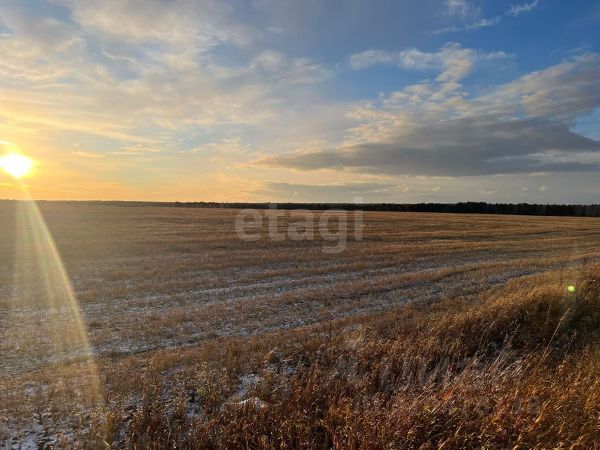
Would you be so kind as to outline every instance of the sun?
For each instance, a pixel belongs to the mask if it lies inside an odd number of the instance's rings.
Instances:
[[[33,166],[33,161],[25,156],[21,154],[16,153],[13,153],[0,157],[0,169],[9,175],[16,179],[20,179],[29,174]]]

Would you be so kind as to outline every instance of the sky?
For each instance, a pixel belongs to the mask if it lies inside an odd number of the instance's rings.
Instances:
[[[525,0],[521,1],[419,0],[0,0],[0,153],[19,151],[35,160],[35,170],[23,182],[35,198],[86,200],[213,201],[447,202],[466,201],[559,203],[599,203],[600,195],[600,4],[595,0]],[[23,195],[17,182],[0,173],[0,198],[19,198]]]

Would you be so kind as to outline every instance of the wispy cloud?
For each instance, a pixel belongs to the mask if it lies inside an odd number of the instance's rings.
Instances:
[[[452,32],[469,31],[475,31],[484,28],[495,26],[499,24],[502,19],[502,16],[498,16],[488,19],[483,18],[467,24],[461,25],[457,25],[448,27],[434,31],[434,34],[440,34]]]
[[[398,52],[394,52],[378,50],[369,50],[351,55],[350,60],[351,67],[356,70],[364,69],[374,65],[393,65],[404,69],[415,70],[437,70],[442,72],[437,76],[438,81],[457,81],[469,74],[475,64],[480,61],[501,59],[511,57],[506,53],[501,51],[495,52],[483,52],[473,49],[463,48],[459,43],[448,43],[436,52],[424,52],[415,48],[412,48]]]
[[[454,0],[450,0],[454,7],[449,8],[448,1],[445,5],[447,15],[450,10],[456,10],[456,13],[451,15],[460,17],[463,21],[470,20],[469,22],[447,27],[434,31],[434,34],[439,34],[452,32],[473,31],[498,25],[506,16],[516,17],[522,14],[531,12],[539,6],[539,0],[535,0],[531,3],[511,4],[509,9],[502,14],[489,18],[480,18],[480,9],[473,8],[466,0],[456,0],[456,4],[452,3]],[[471,11],[471,14],[459,14],[458,11]]]
[[[259,30],[235,20],[231,6],[212,0],[176,0],[169,2],[158,0],[89,1],[55,0],[53,4],[62,6],[71,19],[60,21],[44,12],[26,8],[23,3],[10,0],[0,6],[0,25],[9,30],[0,37],[0,70],[2,99],[0,118],[21,127],[33,130],[50,129],[55,133],[88,133],[121,141],[123,148],[136,143],[159,145],[167,132],[198,126],[212,127],[255,126],[277,117],[284,101],[295,92],[333,77],[333,70],[305,57],[290,57],[280,52],[267,49],[248,49],[249,56],[234,62],[220,60],[214,52],[216,45],[228,45],[243,51],[260,34]]]
[[[510,9],[506,13],[515,17],[521,14],[530,12],[534,10],[539,5],[539,0],[535,0],[530,3],[516,4],[510,4]]]
[[[445,0],[444,4],[444,9],[443,14],[450,16],[455,16],[464,19],[471,17],[477,17],[480,13],[480,8],[474,6],[470,4],[468,0]]]

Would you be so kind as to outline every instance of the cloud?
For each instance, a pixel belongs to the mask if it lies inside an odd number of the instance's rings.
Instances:
[[[522,14],[532,12],[539,4],[539,0],[535,0],[531,3],[515,4],[511,4],[509,9],[502,14],[489,18],[480,18],[480,9],[472,7],[467,0],[447,0],[445,3],[445,8],[446,15],[457,16],[464,22],[468,18],[469,22],[447,27],[434,31],[434,34],[439,34],[451,32],[473,31],[498,25],[505,17],[509,16],[516,17]]]
[[[561,161],[561,156],[577,152],[584,153],[600,152],[600,144],[571,132],[566,126],[538,120],[519,120],[499,122],[497,117],[456,119],[441,124],[417,128],[388,142],[373,142],[335,150],[273,157],[262,161],[264,165],[302,170],[329,169],[349,169],[389,175],[466,176],[544,172],[600,171],[600,161],[592,163],[573,161]]]
[[[330,78],[334,75],[333,71],[316,63],[308,58],[288,58],[280,52],[269,50],[265,50],[258,54],[252,61],[249,68],[252,71],[256,72],[265,79],[272,81],[284,81],[287,85],[298,84],[309,84],[322,82]]]
[[[390,94],[379,107],[365,107],[356,116],[365,122],[351,131],[356,134],[347,144],[335,148],[263,158],[258,164],[271,167],[282,167],[301,170],[333,169],[391,175],[468,176],[549,172],[600,172],[600,142],[579,135],[571,129],[575,117],[600,105],[600,86],[595,81],[600,75],[600,55],[588,54],[538,72],[531,73],[511,83],[497,87],[480,96],[468,99],[465,93],[453,90],[440,94],[445,85],[425,84],[410,86],[402,91]]]
[[[311,86],[334,76],[332,70],[307,58],[292,58],[280,52],[247,47],[261,34],[259,30],[239,22],[233,6],[214,0],[101,0],[54,0],[45,8],[27,8],[23,1],[7,0],[0,4],[0,25],[4,32],[0,36],[0,68],[2,103],[0,107],[0,120],[7,126],[50,135],[84,133],[118,141],[123,149],[136,142],[163,148],[176,130],[188,132],[193,127],[211,127],[211,133],[229,133],[232,125],[249,127],[271,122],[281,115],[286,101],[301,90],[307,98]],[[220,59],[216,48],[225,45],[238,48],[244,54],[235,61]]]
[[[482,18],[470,23],[462,25],[457,25],[449,27],[434,31],[434,34],[439,34],[451,32],[470,31],[475,31],[484,28],[495,26],[499,24],[502,19],[502,16],[497,16],[490,19]]]
[[[199,50],[208,49],[220,43],[230,43],[237,46],[245,46],[257,36],[258,31],[235,21],[232,16],[232,8],[219,0],[91,0],[84,1],[73,0],[54,0],[54,2],[68,8],[74,21],[97,36],[135,43],[159,43],[177,45],[193,44]]]
[[[511,56],[503,52],[493,52],[487,53],[462,47],[457,43],[448,43],[436,52],[425,52],[412,48],[398,52],[394,52],[378,50],[369,50],[351,55],[350,60],[351,67],[356,70],[364,69],[374,65],[393,65],[404,69],[415,70],[442,70],[437,80],[442,81],[459,80],[469,74],[476,62],[487,60],[503,59]]]
[[[445,0],[444,4],[444,14],[450,16],[456,16],[462,19],[465,19],[469,17],[477,17],[480,13],[480,9],[475,7],[470,4],[468,0]]]
[[[510,4],[510,9],[506,13],[515,17],[521,14],[530,12],[534,10],[539,5],[539,0],[535,0],[530,3],[516,4]]]
[[[570,60],[544,70],[532,72],[512,82],[493,89],[476,100],[478,112],[501,112],[505,114],[515,114],[533,117],[546,118],[570,124],[576,116],[591,111],[600,104],[600,86],[597,81],[600,74],[600,54],[589,53],[575,57]]]
[[[103,158],[106,156],[103,154],[78,150],[79,151],[73,151],[72,154],[78,157],[83,158],[95,159],[98,158]]]

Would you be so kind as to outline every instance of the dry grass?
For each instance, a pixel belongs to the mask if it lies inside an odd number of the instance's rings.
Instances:
[[[108,413],[115,422],[100,424],[93,432],[117,446],[133,448],[529,448],[595,448],[600,442],[600,384],[597,379],[600,362],[598,346],[600,317],[600,266],[579,274],[577,294],[565,295],[564,282],[559,273],[547,273],[468,300],[453,299],[428,306],[407,306],[383,315],[364,317],[311,330],[278,337],[275,343],[283,346],[269,352],[257,342],[235,344],[239,353],[251,355],[241,362],[225,351],[223,364],[201,351],[197,356],[204,362],[176,384],[158,379],[147,384],[138,406],[128,414],[118,407]],[[235,397],[241,374],[251,369],[255,382],[242,397]],[[175,389],[170,402],[164,402],[164,392]]]
[[[42,208],[74,284],[97,360],[103,401],[90,404],[90,367],[78,359],[53,360],[44,347],[45,312],[33,306],[11,304],[10,288],[14,275],[14,222],[10,204],[0,204],[0,314],[12,320],[0,320],[0,439],[22,438],[29,431],[37,437],[46,434],[56,447],[112,448],[392,448],[557,447],[593,448],[598,440],[600,388],[595,380],[600,364],[597,342],[600,319],[597,281],[600,277],[600,223],[599,219],[395,213],[365,213],[365,240],[349,243],[346,252],[324,255],[321,241],[243,242],[234,233],[235,210],[143,208],[49,204]],[[565,292],[567,282],[579,287],[574,296]]]

